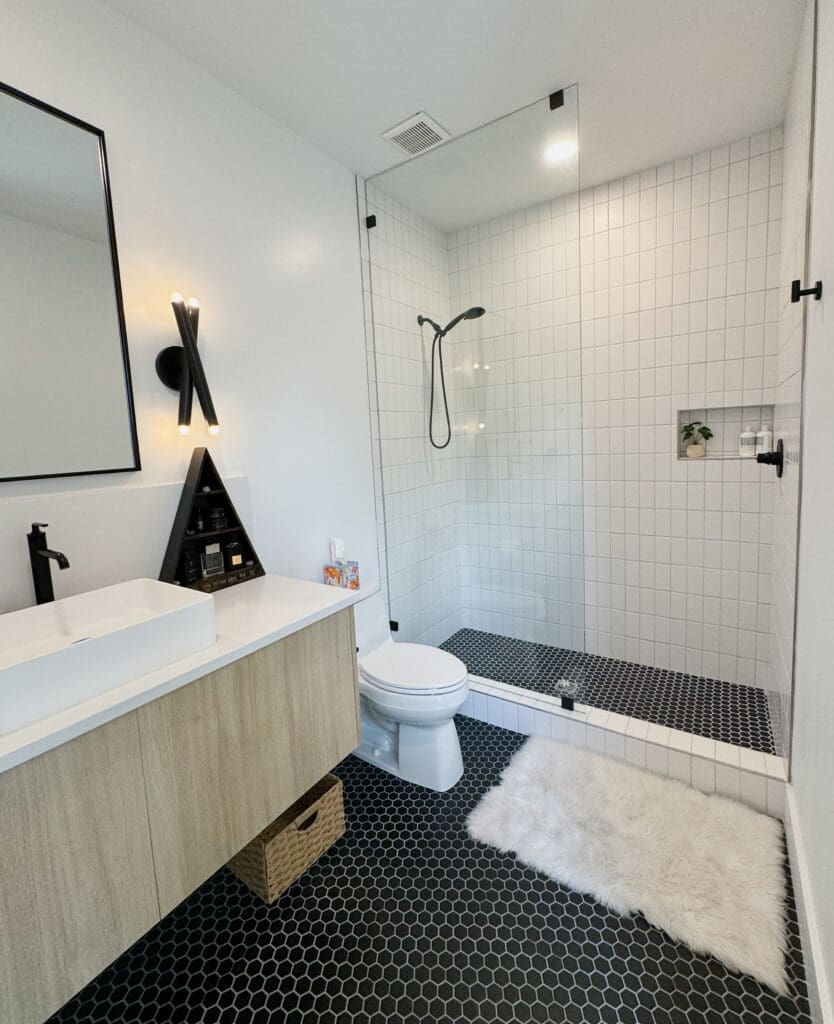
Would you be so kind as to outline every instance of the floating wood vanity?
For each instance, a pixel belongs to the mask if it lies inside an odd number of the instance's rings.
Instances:
[[[112,709],[110,719],[44,751],[0,772],[0,1021],[10,1024],[40,1024],[227,861],[356,746],[360,739],[353,612],[344,593],[328,595],[316,584],[300,584],[300,602],[274,601],[283,587],[279,577],[266,577],[217,596],[218,643],[205,652],[203,673],[197,657],[173,668],[173,680],[155,680],[147,701],[137,697]]]

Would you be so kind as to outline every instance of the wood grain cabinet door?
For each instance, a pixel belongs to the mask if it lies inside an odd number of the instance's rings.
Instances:
[[[345,609],[137,710],[139,719],[158,892],[163,916],[227,861],[359,743],[355,645],[352,609]]]
[[[131,713],[0,774],[0,1021],[11,1024],[40,1024],[159,920],[136,715]]]

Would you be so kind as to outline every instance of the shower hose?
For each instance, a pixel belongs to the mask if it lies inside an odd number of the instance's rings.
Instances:
[[[434,448],[440,450],[445,449],[451,442],[452,433],[445,381],[442,347],[443,333],[436,331],[432,343],[431,366],[431,386],[429,424],[429,440]],[[439,372],[446,423],[447,437],[443,443],[439,443],[435,440],[433,432],[434,405],[435,401],[435,362],[439,363]]]

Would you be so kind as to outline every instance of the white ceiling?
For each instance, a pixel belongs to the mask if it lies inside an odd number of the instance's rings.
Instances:
[[[112,6],[163,39],[348,167],[367,176],[399,162],[398,151],[379,137],[384,130],[422,109],[457,136],[574,82],[580,86],[580,140],[583,187],[775,125],[782,116],[804,0],[330,0],[106,0]]]

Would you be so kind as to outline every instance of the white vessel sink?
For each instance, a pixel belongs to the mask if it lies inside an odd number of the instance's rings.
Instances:
[[[149,579],[138,579],[0,616],[0,736],[66,709],[216,643],[213,596]]]

